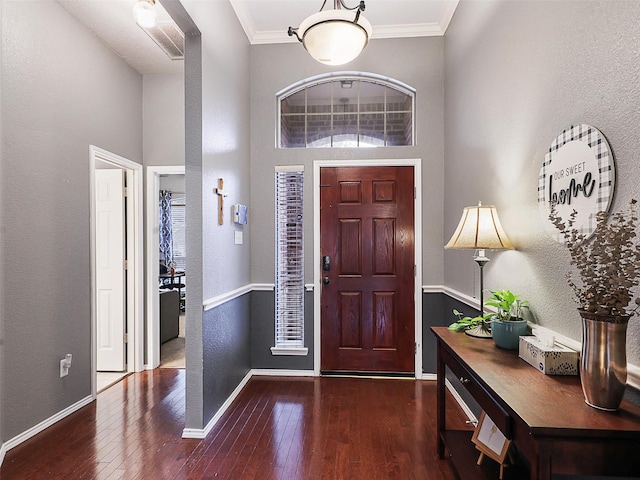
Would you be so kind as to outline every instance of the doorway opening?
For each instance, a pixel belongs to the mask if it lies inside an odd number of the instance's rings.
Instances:
[[[405,335],[399,344],[409,357],[400,369],[390,361],[383,359],[379,373],[411,370],[417,379],[422,379],[422,309],[421,286],[421,163],[419,159],[403,160],[335,161],[314,161],[314,373],[319,376],[323,370],[344,370],[329,364],[321,357],[334,354],[327,349],[323,331],[323,301],[330,297],[323,296],[324,290],[339,288],[338,277],[342,277],[357,285],[360,273],[358,259],[366,260],[358,254],[348,254],[347,258],[352,261],[348,272],[340,270],[337,262],[332,262],[330,273],[323,269],[322,256],[328,255],[322,250],[328,246],[321,241],[324,227],[322,223],[321,203],[323,197],[321,190],[327,187],[322,179],[323,169],[348,169],[352,167],[365,174],[381,167],[410,167],[413,178],[408,192],[413,201],[413,211],[407,225],[412,224],[412,246],[402,254],[411,261],[404,268],[410,272],[405,277],[411,298],[405,301],[413,303],[412,318],[413,325],[409,325],[409,336]],[[393,316],[395,295],[392,288],[384,285],[377,291],[377,279],[385,281],[394,276],[390,272],[396,267],[390,263],[394,254],[378,255],[393,247],[394,243],[408,241],[392,233],[397,221],[374,212],[367,214],[377,232],[366,240],[377,244],[367,247],[373,255],[372,260],[380,271],[371,275],[371,291],[358,293],[349,286],[338,299],[332,298],[328,303],[334,317],[340,316],[342,311],[346,318],[351,318],[349,324],[339,323],[340,338],[329,342],[336,345],[337,355],[356,356],[354,371],[378,370],[367,359],[356,357],[367,349],[386,355],[398,348],[394,343],[398,332],[395,324],[389,328],[382,328],[374,322],[385,321]],[[348,236],[347,242],[340,245],[350,245],[356,248],[363,233],[364,220],[359,221],[356,214],[350,214],[342,220],[338,220],[336,228]],[[360,191],[358,185],[366,185],[355,180],[346,179],[337,190],[337,195],[345,195],[349,197],[343,202],[338,198],[329,203],[335,206],[341,203],[359,205]],[[390,200],[396,197],[395,184],[387,180],[378,182],[369,182],[377,193],[379,203],[395,203]],[[372,325],[364,325],[367,321],[376,327],[372,331],[373,338],[365,341],[366,330]],[[339,257],[341,246],[329,246],[334,256]],[[367,295],[371,299],[369,306],[364,300]],[[366,253],[364,242],[360,253]],[[377,211],[381,205],[373,207]]]
[[[91,254],[92,342],[92,392],[94,399],[97,393],[132,372],[144,370],[143,345],[143,269],[142,186],[142,166],[125,158],[94,146],[90,146]]]
[[[160,243],[160,211],[159,200],[161,191],[171,192],[171,206],[176,208],[174,218],[178,219],[179,211],[184,212],[185,200],[185,166],[147,166],[147,207],[146,214],[147,260],[146,265],[147,287],[147,368],[152,369],[162,366],[177,368],[185,368],[185,354],[184,349],[186,333],[184,301],[187,289],[183,244],[181,244],[179,227],[175,232],[177,238],[172,243],[174,250],[172,258],[175,275],[171,276],[170,266],[165,258],[161,260]],[[164,274],[164,268],[169,270]]]

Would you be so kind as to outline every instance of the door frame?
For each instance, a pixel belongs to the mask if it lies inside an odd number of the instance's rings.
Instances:
[[[147,241],[146,250],[146,272],[147,284],[146,295],[147,301],[146,305],[147,351],[147,369],[156,369],[160,364],[160,329],[159,306],[158,274],[159,256],[159,213],[158,206],[160,175],[180,175],[185,174],[185,165],[176,165],[174,166],[146,166],[146,237]]]
[[[126,176],[127,194],[126,199],[127,219],[125,228],[127,232],[127,298],[126,302],[127,318],[127,372],[141,372],[144,368],[143,296],[144,290],[143,259],[143,226],[142,222],[143,188],[143,167],[139,164],[113,153],[90,144],[90,241],[91,285],[91,302],[92,382],[92,397],[96,399],[97,345],[96,264],[96,229],[95,174],[96,161],[102,161],[113,165],[123,170]]]
[[[313,253],[314,325],[314,376],[320,376],[321,354],[321,279],[322,273],[321,266],[320,221],[320,168],[337,167],[350,167],[409,166],[414,168],[415,203],[414,208],[414,256],[415,270],[414,287],[415,355],[414,366],[416,379],[422,379],[422,300],[421,296],[422,274],[422,248],[421,169],[421,159],[384,159],[379,160],[318,160],[313,162],[313,240],[314,244]]]

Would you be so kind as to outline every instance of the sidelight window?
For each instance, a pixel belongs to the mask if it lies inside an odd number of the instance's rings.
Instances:
[[[306,355],[308,350],[304,345],[304,296],[303,199],[304,170],[302,166],[290,166],[286,167],[276,167],[275,178],[275,190],[276,194],[275,205],[276,262],[275,311],[275,347],[271,348],[273,355]]]

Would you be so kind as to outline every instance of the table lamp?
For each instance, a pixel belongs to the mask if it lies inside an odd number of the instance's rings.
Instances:
[[[515,249],[501,226],[495,206],[483,206],[480,201],[477,206],[464,207],[460,221],[454,233],[449,241],[445,246],[446,249],[476,249],[474,260],[480,268],[480,314],[484,315],[483,292],[483,267],[490,259],[485,256],[485,249]],[[480,326],[472,332],[466,332],[473,336],[490,337],[491,333]]]

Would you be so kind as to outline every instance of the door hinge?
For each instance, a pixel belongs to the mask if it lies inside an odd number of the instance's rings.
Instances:
[[[128,197],[128,187],[124,187],[123,190],[123,195],[124,197]]]
[[[414,354],[417,354],[417,346],[418,348],[417,342],[414,342]]]
[[[417,198],[417,187],[414,187],[414,200],[418,199]]]
[[[414,264],[414,278],[417,277],[417,265]]]
[[[123,336],[123,340],[125,344],[128,343],[128,333],[124,333]]]
[[[126,258],[123,263],[124,270],[127,270],[128,268],[128,261]]]

